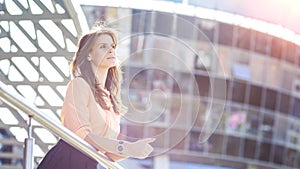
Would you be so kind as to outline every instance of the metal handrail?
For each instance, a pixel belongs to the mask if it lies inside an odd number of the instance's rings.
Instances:
[[[97,152],[95,148],[74,133],[72,132],[61,124],[53,120],[44,113],[41,112],[36,106],[31,103],[27,102],[27,100],[19,94],[14,91],[9,89],[7,85],[0,81],[0,98],[5,102],[15,108],[27,114],[29,117],[34,119],[55,134],[60,137],[64,140],[69,143],[77,149],[82,152],[94,159],[101,164],[101,165],[110,169],[124,169],[123,167],[116,163],[109,160],[103,153]]]

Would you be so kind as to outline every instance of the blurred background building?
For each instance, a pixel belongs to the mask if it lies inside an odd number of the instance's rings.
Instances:
[[[107,21],[108,26],[115,28],[119,34],[119,46],[118,53],[123,64],[124,79],[122,93],[124,103],[128,108],[128,112],[122,120],[121,138],[131,140],[147,137],[156,137],[157,141],[153,144],[155,148],[153,155],[145,160],[126,160],[121,163],[125,168],[150,169],[257,169],[300,168],[300,162],[300,46],[300,25],[296,23],[300,18],[300,2],[296,0],[287,0],[247,1],[239,2],[231,0],[219,1],[176,0],[160,1],[86,1],[78,1],[90,28],[95,21],[103,19]],[[65,86],[71,77],[68,71],[68,64],[71,60],[78,38],[83,30],[81,20],[76,19],[76,8],[71,9],[69,1],[34,1],[28,0],[21,1],[5,0],[0,7],[0,79],[36,105],[55,120],[59,121],[59,115],[65,91]],[[2,102],[0,108],[0,166],[20,168],[22,161],[22,143],[26,135],[26,116]],[[57,138],[36,122],[33,132],[36,139],[35,162],[39,161],[47,150],[56,142]]]

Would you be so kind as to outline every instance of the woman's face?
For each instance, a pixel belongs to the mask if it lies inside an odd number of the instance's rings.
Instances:
[[[92,66],[96,66],[98,70],[99,68],[103,69],[108,69],[112,67],[116,66],[117,60],[116,56],[115,55],[115,46],[114,42],[112,38],[109,34],[100,34],[96,39],[94,44],[93,45],[89,54],[90,59],[91,57]]]

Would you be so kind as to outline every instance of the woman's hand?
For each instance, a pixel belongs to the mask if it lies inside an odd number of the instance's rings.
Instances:
[[[128,156],[140,159],[144,159],[148,157],[151,152],[153,151],[153,147],[149,144],[157,140],[154,138],[144,138],[146,139],[142,139],[135,142],[125,142],[124,147],[125,148],[124,153],[128,154]]]

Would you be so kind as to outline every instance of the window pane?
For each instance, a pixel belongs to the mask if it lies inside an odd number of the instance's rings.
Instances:
[[[196,53],[197,54],[193,53],[188,54],[194,56],[193,65],[194,63],[194,69],[199,70],[203,72],[211,71],[212,65],[213,67],[213,62],[217,56],[216,55],[215,51],[211,44],[211,43],[208,42],[198,41],[196,45]],[[182,58],[185,58],[189,55],[186,55]],[[182,62],[180,62],[180,66],[182,66]],[[183,56],[181,53],[180,56]]]
[[[217,73],[221,76],[225,76],[223,75],[227,76],[231,74],[231,62],[233,61],[231,61],[233,57],[231,51],[232,53],[232,48],[230,48],[226,47],[220,46],[218,48],[218,55],[219,63],[218,67],[219,67],[218,71],[220,71]]]
[[[276,145],[275,147],[273,161],[275,162],[273,163],[279,164],[283,164],[283,158],[284,158],[283,154],[284,150],[284,147],[279,145]]]
[[[281,69],[278,68],[281,67],[282,62],[280,62],[280,60],[273,58],[266,58],[267,60],[266,59],[267,64],[265,66],[265,70],[266,70],[265,74],[266,74],[265,78],[265,82],[266,86],[274,87],[276,88],[280,86],[281,78],[280,78],[277,76],[282,74]]]
[[[247,113],[241,108],[243,107],[231,107],[226,114],[227,115],[226,126],[227,132],[231,133],[234,132],[244,133],[246,120]]]
[[[259,149],[260,147],[259,154],[259,160],[266,161],[267,163],[270,159],[271,145],[272,144],[265,142],[263,142],[259,144]]]
[[[194,33],[196,33],[196,27],[194,27],[195,18],[194,17],[179,15],[177,17],[177,27],[176,25],[177,33],[177,37],[179,38],[192,39],[196,39]]]
[[[210,88],[210,80],[208,76],[200,75],[196,75],[196,77],[195,77],[198,87],[198,89],[200,96],[204,97],[208,97]]]
[[[233,59],[235,63],[243,64],[245,65],[249,65],[250,60],[252,55],[249,51],[235,48],[233,48],[231,52],[232,52],[233,56]]]
[[[183,150],[184,149],[185,141],[186,132],[183,130],[171,129],[170,134],[170,140],[169,138],[170,144],[168,145],[173,146],[175,145],[176,146],[172,148],[177,149]]]
[[[256,32],[255,39],[255,52],[267,55],[269,54],[270,48],[269,40],[270,36],[266,34],[258,32]]]
[[[227,100],[226,99],[228,91],[227,88],[228,90],[228,80],[226,80],[222,78],[214,77],[214,79],[210,79],[214,82],[213,83],[211,86],[210,93],[211,97],[213,97],[213,99]]]
[[[255,140],[247,139],[245,139],[244,148],[244,157],[246,158],[253,159],[255,158],[256,142]]]
[[[224,137],[223,135],[217,134],[216,133],[214,134],[210,137],[208,141],[209,145],[209,148],[208,152],[211,153],[222,154],[222,150]]]
[[[228,137],[227,146],[227,155],[238,156],[239,156],[240,152],[240,138],[238,137],[230,136]]]
[[[205,41],[214,42],[214,37],[215,31],[217,24],[215,21],[212,21],[203,19],[199,19],[197,22],[198,24],[198,28],[200,31],[200,32],[197,37],[197,39],[201,41]]]
[[[224,109],[224,111],[220,120],[219,121],[217,128],[218,131],[224,132],[226,130],[227,126],[227,120],[226,122],[227,118],[226,120],[227,117],[226,116],[229,112],[231,110]]]
[[[173,80],[170,73],[166,70],[162,70],[153,68],[153,69],[148,68],[149,74],[150,75],[149,79],[151,83],[151,91],[156,90],[164,92],[170,92],[172,88],[172,82]]]
[[[200,144],[199,142],[199,138],[200,132],[193,132],[193,131],[190,133],[190,137],[189,150],[193,151],[202,152],[203,152],[205,148],[204,145],[206,144]]]
[[[239,26],[237,33],[237,42],[236,46],[239,48],[246,49],[246,50],[250,50],[251,48],[251,39],[252,31],[249,29],[244,28],[240,27]]]
[[[133,63],[142,64],[144,61],[144,54],[142,49],[138,49],[139,43],[143,43],[144,42],[144,38],[147,38],[144,36],[138,36],[136,37],[131,37],[130,42],[131,40],[130,47],[130,51],[129,60],[131,61],[128,61],[124,64],[135,64]]]
[[[294,167],[298,167],[300,166],[296,166],[297,159],[299,159],[299,154],[296,150],[289,148],[286,150],[286,154],[284,155],[285,159],[285,163],[287,166]]]
[[[193,128],[197,128],[195,129],[199,130],[206,124],[205,121],[207,121],[207,113],[209,112],[205,111],[208,109],[209,104],[201,99],[197,98],[198,99],[190,99],[189,101],[191,102],[188,104],[192,106],[190,107],[186,106],[182,106],[190,110],[190,114],[191,113],[189,118],[191,118],[188,120],[194,122],[193,127]],[[186,125],[190,125],[188,124],[185,122]],[[185,115],[184,113],[183,116]]]
[[[137,32],[147,32],[151,31],[151,21],[152,13],[150,12],[145,12],[137,9],[133,9],[132,12],[133,13],[132,18],[132,24],[131,29],[132,27],[132,32],[136,33]]]
[[[282,73],[281,80],[281,86],[283,89],[292,90],[293,85],[296,79],[297,81],[299,74],[299,72],[298,71],[294,71],[300,68],[286,63],[283,63],[282,66],[282,71],[281,75]]]
[[[126,136],[128,140],[135,141],[133,140],[144,138],[143,134],[144,132],[144,127],[142,126],[136,127],[138,126],[130,125],[126,125],[127,129],[126,127],[126,133],[125,137]]]
[[[251,80],[251,71],[249,65],[247,64],[236,62],[232,64],[232,73],[231,71],[233,78],[249,81]]]
[[[282,114],[279,114],[274,117],[276,117],[275,130],[274,128],[275,134],[274,141],[278,143],[285,143],[286,141],[286,137],[288,129],[288,125],[289,125],[288,119],[283,116]]]
[[[171,106],[170,113],[169,124],[171,124],[174,126],[172,127],[177,127],[184,128],[187,124],[187,120],[189,117],[189,112],[190,110],[188,106],[184,106],[186,105],[193,104],[189,98],[184,96],[185,95],[174,95],[170,98],[171,100]],[[197,116],[193,114],[193,117],[198,117],[200,120],[200,116],[202,116],[202,112],[201,114],[199,113],[201,115],[199,115]],[[166,107],[167,102],[166,100],[163,106]],[[161,112],[162,111],[167,108],[161,108]],[[160,105],[161,104],[164,102],[160,101]],[[193,112],[193,113],[197,113],[199,112]],[[197,105],[197,104],[195,105],[196,107]],[[199,101],[198,103],[199,106]],[[167,107],[169,107],[168,105]]]
[[[291,113],[292,115],[300,118],[300,98],[294,98],[294,100],[292,106],[292,112]]]
[[[219,22],[219,31],[218,35],[219,35],[218,39],[218,43],[224,45],[228,46],[232,46],[233,36],[233,26],[231,25]]]
[[[280,99],[280,112],[287,114],[289,113],[290,97],[288,94],[282,93],[279,95],[281,96]]]
[[[252,55],[251,58],[249,65],[251,70],[251,81],[254,81],[260,83],[264,83],[265,79],[266,73],[265,74],[266,69],[265,65],[269,63],[266,62],[266,58],[258,54],[254,54],[256,55]]]
[[[159,33],[165,35],[170,35],[172,34],[173,22],[173,15],[166,13],[160,12],[156,12],[155,15],[155,25],[154,29],[155,33]]]
[[[238,102],[240,103],[244,103],[245,99],[246,85],[246,83],[241,81],[233,81],[232,86],[232,101]]]
[[[286,130],[287,136],[287,141],[288,145],[290,145],[292,147],[297,148],[300,142],[300,124],[299,122],[295,120],[296,121],[290,122],[290,125],[287,131]]]
[[[262,105],[261,104],[262,88],[259,86],[251,85],[250,90],[250,95],[249,104],[251,105],[258,106]]]
[[[283,50],[282,52],[283,48],[284,50],[283,45],[283,40],[279,38],[273,37],[272,36],[271,49],[271,55],[276,58],[281,59],[282,57]]]
[[[190,73],[179,72],[175,72],[173,82],[173,93],[186,94],[191,92],[191,83],[195,82],[193,80],[192,82],[192,78],[190,74]]]
[[[277,94],[275,90],[270,89],[266,89],[266,95],[265,106],[267,109],[274,110],[276,109],[276,102]]]
[[[147,88],[147,84],[149,71],[145,70],[144,70],[141,68],[130,67],[129,72],[129,79],[128,77],[127,82],[128,84],[130,89],[137,89],[146,90]]]
[[[285,60],[292,64],[296,63],[296,59],[295,55],[296,57],[295,47],[293,43],[292,42],[288,42],[284,41],[286,45],[286,49]]]
[[[261,125],[263,137],[265,139],[271,140],[273,135],[273,131],[274,119],[274,114],[271,114],[265,113],[263,118],[262,127]]]
[[[159,35],[155,35],[151,34],[153,35],[147,35],[145,39],[144,38],[145,43],[144,46],[143,55],[145,62],[146,65],[154,65],[157,67],[169,67],[173,66],[176,60],[174,57],[174,53],[176,58],[176,56],[179,56],[177,52],[173,53],[169,52],[169,51],[173,50],[175,42],[174,40],[168,37]],[[180,52],[184,52],[183,55],[187,54],[188,50],[185,49],[187,48],[182,48],[182,44],[180,47],[179,45]],[[189,56],[191,55],[187,55],[187,57]]]
[[[246,125],[247,127],[246,131],[248,135],[252,136],[256,136],[258,134],[259,128],[259,111],[254,109],[250,109],[248,112],[247,117],[247,121]]]

